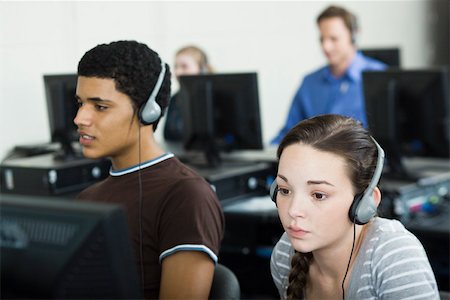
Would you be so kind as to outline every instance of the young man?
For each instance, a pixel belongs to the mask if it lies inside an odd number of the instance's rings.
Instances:
[[[295,95],[290,107],[285,125],[271,142],[271,144],[278,144],[287,132],[300,121],[317,115],[330,113],[343,115],[352,117],[367,125],[367,121],[362,85],[362,72],[366,70],[382,70],[386,68],[385,64],[362,55],[356,48],[357,21],[355,16],[343,8],[334,6],[330,6],[318,16],[317,21],[320,33],[320,41],[323,52],[329,64],[307,75]]]
[[[160,60],[158,54],[143,44],[133,41],[119,41],[99,45],[85,53],[78,65],[78,81],[76,93],[79,109],[74,121],[78,128],[83,154],[89,158],[110,157],[112,164],[109,178],[82,191],[77,199],[123,204],[127,212],[131,236],[134,246],[145,298],[162,298],[207,299],[209,293],[224,228],[224,218],[218,199],[208,183],[184,165],[171,153],[166,152],[155,142],[154,133],[168,103],[170,92],[170,68]]]

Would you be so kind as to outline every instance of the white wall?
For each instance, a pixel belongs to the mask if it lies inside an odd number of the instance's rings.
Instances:
[[[174,53],[180,46],[193,43],[205,49],[212,64],[218,72],[258,71],[264,139],[266,144],[283,124],[292,97],[303,75],[325,63],[318,42],[318,33],[314,19],[330,2],[310,1],[286,2],[130,2],[0,2],[0,159],[16,145],[50,141],[50,137],[42,74],[74,73],[79,59],[88,50],[98,44],[121,39],[134,39],[146,43],[160,54],[163,59],[172,65]],[[358,16],[361,30],[358,43],[360,47],[384,47],[397,46],[401,48],[403,66],[409,68],[422,67],[427,65],[433,52],[432,47],[427,43],[428,7],[426,0],[409,1],[364,1],[332,2],[345,6]]]

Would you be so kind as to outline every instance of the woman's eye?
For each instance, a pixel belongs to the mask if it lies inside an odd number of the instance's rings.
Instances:
[[[281,195],[286,196],[290,194],[290,190],[289,190],[285,188],[278,188],[278,191]]]
[[[96,109],[100,111],[103,111],[107,109],[107,107],[105,106],[100,105],[96,105]]]
[[[322,193],[313,193],[313,197],[317,200],[324,200],[326,199],[326,195]]]

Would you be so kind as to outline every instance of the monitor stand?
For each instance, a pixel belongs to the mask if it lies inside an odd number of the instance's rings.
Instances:
[[[218,149],[213,142],[209,143],[206,143],[204,147],[199,152],[189,153],[185,153],[179,156],[179,159],[184,163],[200,169],[213,169],[217,168],[221,166],[223,162]]]
[[[407,181],[415,182],[421,178],[422,176],[416,172],[407,169],[402,162],[398,162],[388,161],[388,170],[384,171],[382,176],[388,179]]]
[[[204,152],[204,156],[205,156],[208,168],[216,168],[222,165],[222,160],[219,152],[215,146],[213,144],[212,146],[207,148]]]
[[[386,154],[387,169],[383,173],[383,177],[389,179],[414,182],[421,178],[420,174],[406,167],[404,162],[404,158],[401,154],[401,152],[396,141],[392,139],[385,139],[387,140],[382,140],[384,149]]]
[[[85,157],[82,154],[75,150],[71,142],[67,140],[60,140],[60,144],[61,146],[60,150],[55,153],[54,156],[54,160],[57,161],[70,161],[82,159]]]

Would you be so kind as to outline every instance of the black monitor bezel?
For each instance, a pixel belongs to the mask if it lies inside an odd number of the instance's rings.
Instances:
[[[2,229],[1,242],[1,263],[2,297],[21,298],[120,298],[124,299],[137,298],[142,294],[139,285],[134,249],[133,251],[123,207],[112,204],[74,201],[69,199],[6,194],[0,197]],[[94,282],[88,278],[88,274],[96,274]]]
[[[181,104],[184,127],[183,132],[183,146],[185,150],[195,150],[204,152],[210,165],[220,164],[220,153],[241,150],[258,150],[263,149],[263,143],[257,73],[253,72],[245,73],[223,73],[180,76],[180,83],[179,100]],[[228,136],[222,135],[224,125],[231,129],[232,135]],[[226,105],[229,100],[233,101]],[[244,97],[246,101],[242,101]],[[226,140],[231,136],[230,140]]]
[[[420,175],[409,172],[403,162],[405,158],[412,157],[439,158],[450,158],[450,115],[448,71],[446,68],[426,68],[422,69],[392,69],[381,71],[363,71],[363,86],[368,126],[371,133],[385,149],[389,168],[392,172],[392,177],[405,177],[405,179],[418,179]],[[414,148],[411,132],[411,128],[415,128],[416,137],[423,143],[421,148]],[[406,101],[414,101],[413,105],[407,105]],[[436,101],[431,105],[425,101]],[[409,114],[413,110],[414,117]],[[418,125],[411,123],[419,121]]]
[[[44,74],[43,77],[46,99],[50,133],[52,143],[59,143],[61,146],[61,151],[60,156],[67,158],[75,156],[75,151],[72,144],[78,141],[79,137],[76,126],[73,121],[79,108],[75,99],[78,75],[74,73],[68,73],[66,74]]]

